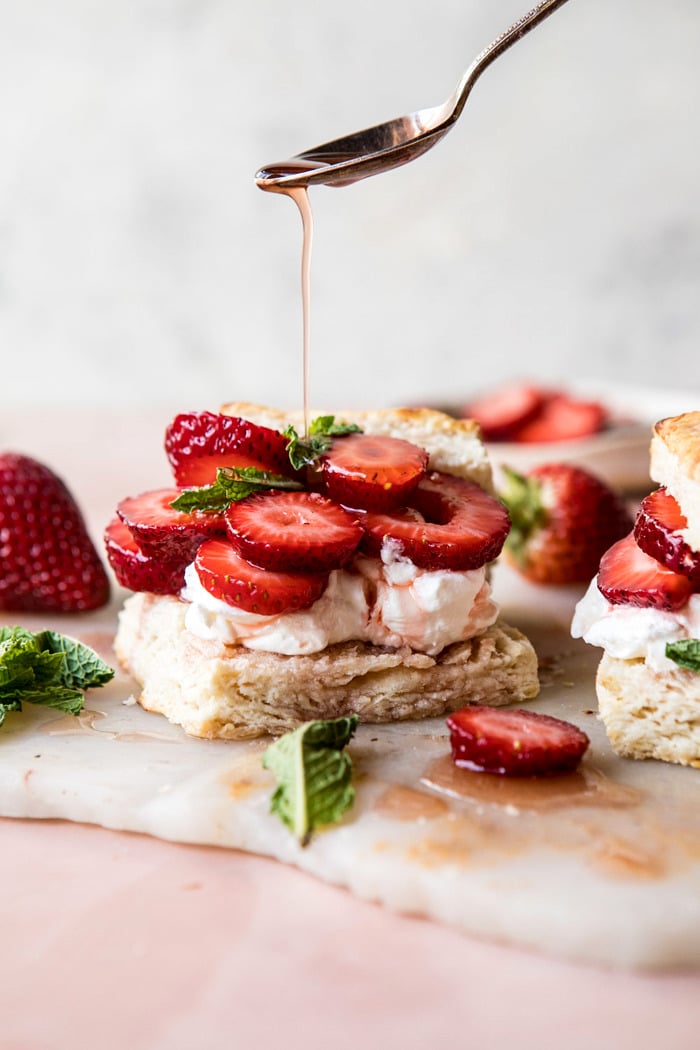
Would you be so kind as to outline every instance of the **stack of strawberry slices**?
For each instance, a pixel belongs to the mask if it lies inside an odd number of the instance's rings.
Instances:
[[[536,655],[526,636],[501,620],[490,589],[486,566],[499,555],[509,529],[508,511],[493,494],[490,468],[477,424],[425,409],[390,409],[360,412],[349,425],[321,415],[301,437],[288,417],[272,409],[248,404],[177,416],[166,430],[165,446],[174,474],[174,486],[123,500],[105,534],[108,558],[120,583],[133,591],[120,614],[115,648],[121,663],[141,685],[140,704],[163,714],[193,735],[231,739],[283,732],[306,720],[357,714],[362,721],[379,722],[440,715],[469,703],[498,705],[531,699],[539,692]]]
[[[632,533],[613,545],[602,557],[598,574],[576,611],[571,633],[606,650],[596,678],[600,712],[615,751],[636,758],[653,757],[700,767],[700,412],[693,412],[659,422],[654,429],[651,450],[651,475],[661,486],[642,501]]]
[[[463,572],[480,568],[499,554],[510,526],[506,508],[474,482],[428,469],[428,453],[402,438],[362,433],[359,428],[336,423],[332,416],[316,421],[307,440],[228,415],[205,412],[179,415],[167,429],[165,444],[177,487],[148,492],[122,500],[105,536],[108,559],[120,583],[131,590],[178,595],[185,583],[185,569],[193,562],[199,582],[209,594],[237,609],[266,617],[311,607],[323,594],[332,571],[348,566],[357,554],[377,558],[388,541],[420,570]]]

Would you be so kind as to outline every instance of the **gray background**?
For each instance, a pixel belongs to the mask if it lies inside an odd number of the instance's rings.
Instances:
[[[297,407],[301,401],[300,220],[291,201],[258,191],[252,177],[257,167],[356,128],[443,101],[477,52],[526,9],[527,0],[358,0],[354,3],[269,0],[0,0],[0,406],[97,404],[213,407],[235,397]],[[572,0],[483,74],[458,125],[437,148],[411,166],[345,189],[320,188],[311,195],[314,212],[312,402],[333,406],[461,397],[510,376],[529,376],[554,383],[579,378],[700,391],[700,147],[700,6],[696,0]]]

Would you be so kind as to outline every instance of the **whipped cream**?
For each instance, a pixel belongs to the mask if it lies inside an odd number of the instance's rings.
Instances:
[[[193,564],[186,571],[182,598],[190,603],[186,616],[186,628],[198,637],[286,655],[303,655],[323,650],[330,645],[353,640],[397,648],[404,646],[434,656],[448,645],[483,633],[497,619],[498,609],[492,599],[485,568],[461,572],[421,570],[398,552],[397,544],[385,540],[379,559],[358,556],[347,568],[333,571],[322,597],[308,609],[268,616],[246,612],[210,595],[202,585]]]
[[[650,668],[660,674],[679,669],[676,663],[665,656],[665,644],[687,638],[700,638],[700,593],[691,595],[687,603],[677,611],[673,612],[650,608],[640,608],[625,604],[610,604],[600,591],[595,577],[582,599],[577,604],[571,627],[572,636],[604,649],[611,657],[623,659],[643,659]]]

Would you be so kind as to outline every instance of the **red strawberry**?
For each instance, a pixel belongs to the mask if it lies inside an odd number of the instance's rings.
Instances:
[[[378,556],[384,539],[389,538],[397,542],[402,553],[418,566],[430,570],[445,569],[461,571],[478,568],[499,555],[509,528],[509,516],[503,504],[489,495],[474,482],[435,471],[422,480],[410,498],[410,507],[392,514],[367,513],[362,520],[366,533],[362,548]]]
[[[700,587],[700,552],[693,550],[684,539],[680,532],[687,527],[687,520],[676,501],[664,488],[660,488],[643,499],[635,522],[634,531],[635,539],[641,550],[661,563],[667,568],[688,578],[695,587]]]
[[[642,551],[636,544],[633,533],[629,535],[612,546],[601,559],[598,577],[598,589],[611,604],[625,604],[645,608],[650,607],[673,612],[682,607],[695,589],[687,577],[673,572]]]
[[[547,715],[520,709],[495,709],[487,706],[473,705],[450,715],[447,720],[450,736],[453,759],[456,765],[469,769],[509,776],[529,776],[571,772],[579,763],[589,744],[588,736],[571,723]]]
[[[338,438],[323,459],[323,478],[327,494],[335,501],[349,507],[380,511],[386,511],[404,505],[424,474],[428,463],[428,454],[421,448],[405,440],[387,436],[356,433]]]
[[[181,486],[202,486],[212,484],[216,479],[217,468],[226,466],[253,467],[287,475],[293,474],[287,451],[287,439],[280,432],[237,417],[208,412],[179,414],[167,428],[165,440],[166,452],[173,468],[176,483]]]
[[[90,610],[103,606],[109,599],[109,578],[89,536],[81,513],[63,481],[47,467],[29,457],[12,453],[0,454],[0,609],[51,612],[72,612]]]
[[[126,498],[118,504],[117,514],[129,529],[142,553],[148,557],[160,559],[169,562],[180,562],[189,563],[202,541],[215,535],[225,535],[226,531],[223,516],[215,513],[199,511],[185,513],[173,509],[171,504],[181,494],[179,489],[162,489],[143,493],[139,496]]]
[[[544,464],[523,475],[505,468],[506,483],[500,495],[511,513],[512,530],[505,544],[505,552],[509,560],[523,575],[537,583],[562,584],[588,581],[596,574],[601,556],[617,540],[626,534],[632,526],[632,518],[621,499],[602,481],[584,469],[567,464]]]
[[[199,549],[195,557],[195,565],[200,581],[206,590],[215,597],[243,610],[264,615],[273,615],[308,608],[322,595],[329,577],[322,573],[297,573],[275,572],[257,567],[247,562],[227,540],[207,540]]]
[[[545,401],[545,392],[536,386],[525,384],[504,387],[471,402],[464,409],[463,416],[475,419],[481,426],[484,439],[488,441],[505,441],[513,439],[516,431],[536,416]]]
[[[304,492],[270,492],[248,498],[230,505],[225,514],[225,519],[230,541],[244,558],[258,566],[276,571],[328,572],[343,565],[352,557],[363,536],[363,530],[356,518],[338,504],[316,493]]]
[[[519,428],[514,436],[515,441],[526,443],[544,443],[573,440],[591,436],[599,432],[606,423],[606,411],[599,402],[577,400],[564,394],[552,394],[545,399],[538,413],[529,421]]]
[[[170,563],[160,559],[148,557],[142,553],[128,528],[118,517],[110,522],[105,531],[104,538],[108,560],[120,585],[134,591],[146,591],[158,594],[178,594],[184,585],[184,570],[191,558]]]

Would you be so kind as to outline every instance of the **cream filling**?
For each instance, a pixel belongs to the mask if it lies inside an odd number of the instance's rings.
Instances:
[[[245,612],[211,596],[201,585],[193,563],[186,571],[182,597],[190,603],[186,616],[186,628],[198,637],[286,655],[303,655],[320,651],[333,644],[356,640],[396,648],[404,646],[434,656],[448,645],[481,634],[498,618],[498,608],[492,600],[485,568],[461,572],[421,570],[397,552],[396,545],[386,541],[379,559],[359,556],[345,569],[333,571],[322,597],[308,609],[269,616]]]
[[[571,627],[572,636],[604,649],[610,656],[621,659],[644,659],[647,665],[658,674],[679,669],[676,663],[665,656],[665,644],[687,638],[700,638],[700,594],[693,594],[680,610],[671,612],[650,608],[639,608],[624,604],[610,604],[599,590],[596,577],[591,583],[585,595],[577,604]]]

